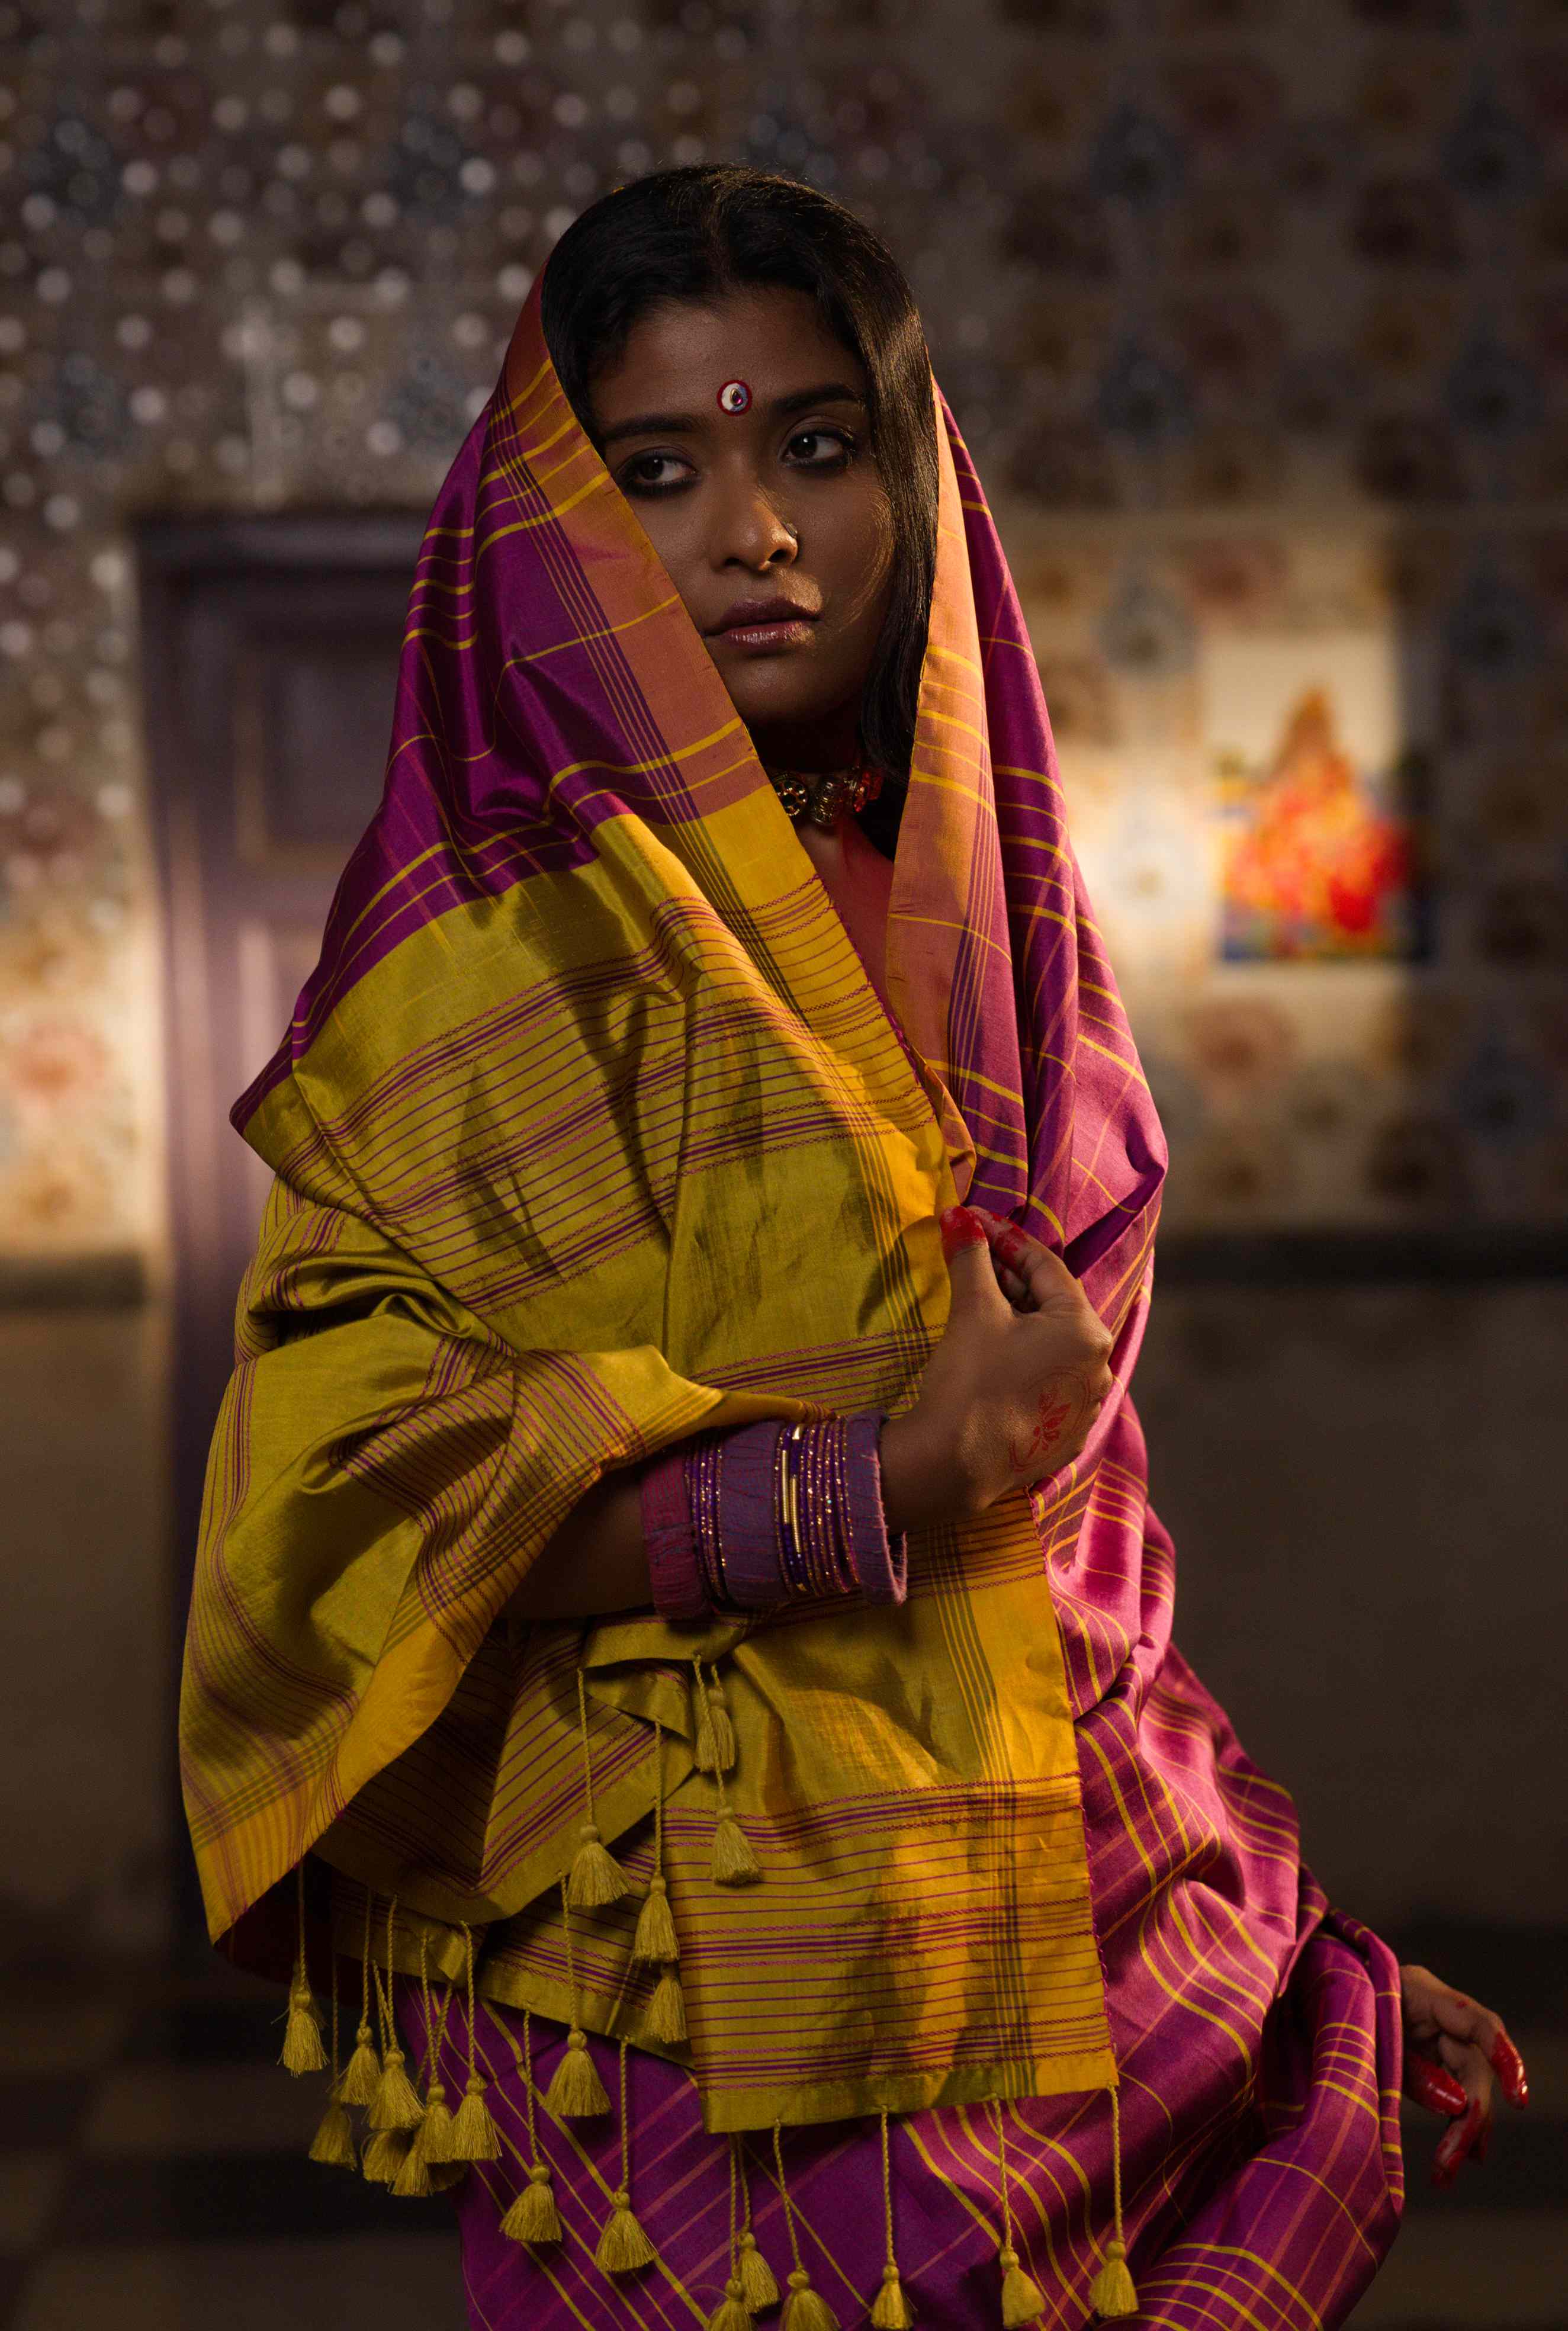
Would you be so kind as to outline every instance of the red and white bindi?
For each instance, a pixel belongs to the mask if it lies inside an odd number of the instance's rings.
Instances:
[[[719,408],[727,414],[736,415],[745,413],[748,409],[752,400],[752,394],[748,384],[743,379],[736,378],[725,383],[718,390],[717,399]]]

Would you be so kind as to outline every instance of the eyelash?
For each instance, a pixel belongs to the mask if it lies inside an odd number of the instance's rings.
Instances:
[[[838,427],[822,426],[798,431],[787,442],[786,449],[803,441],[824,440],[839,447],[839,455],[832,460],[813,460],[790,464],[800,469],[832,474],[849,467],[859,448],[851,432]],[[618,474],[617,482],[624,493],[645,498],[663,497],[684,490],[695,480],[689,477],[656,481],[637,479],[636,472],[639,463],[677,461],[684,458],[671,453],[648,452],[633,457]]]

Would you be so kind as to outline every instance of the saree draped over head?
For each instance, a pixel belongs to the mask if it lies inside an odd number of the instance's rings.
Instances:
[[[233,1118],[277,1177],[240,1302],[237,1358],[213,1446],[181,1710],[185,1798],[213,1936],[257,1965],[302,1862],[312,1970],[336,1952],[451,1981],[476,1932],[479,1990],[689,2066],[709,2133],[1121,2088],[1131,2183],[1185,2211],[1197,2165],[1272,2147],[1281,2209],[1353,2297],[1392,2230],[1399,2183],[1390,1962],[1372,1937],[1332,1924],[1300,1863],[1290,1800],[1257,1773],[1170,1642],[1171,1548],[1147,1505],[1145,1449],[1127,1390],[1146,1317],[1164,1147],[1073,858],[1038,673],[989,514],[956,427],[941,405],[940,549],[916,744],[893,868],[883,1009],[666,573],[565,400],[545,349],[535,290],[494,395],[444,485],[419,557],[383,804],[347,868],[289,1036]],[[507,1604],[566,1512],[602,1475],[713,1427],[909,1404],[946,1317],[939,1211],[966,1195],[1012,1218],[1060,1251],[1114,1333],[1117,1386],[1078,1462],[971,1523],[911,1533],[908,1601],[681,1629],[642,1615],[594,1624],[510,1624]],[[657,1970],[632,1962],[636,1899],[563,1918],[561,1890],[585,1820],[585,1764],[594,1820],[635,1882],[653,1869],[653,1813],[679,1949],[688,2040],[660,2043],[647,2029]],[[1345,2092],[1337,2199],[1291,2148],[1292,2110],[1267,2093],[1265,2024],[1289,1995],[1291,2066]],[[721,1684],[736,1745],[727,1775],[698,1769],[692,1656]],[[722,1820],[739,1822],[761,1881],[717,1886],[709,1861]],[[1332,2041],[1291,1984],[1313,1950]],[[1279,2304],[1236,2322],[1320,2321]],[[1249,2307],[1268,2274],[1230,2262]]]

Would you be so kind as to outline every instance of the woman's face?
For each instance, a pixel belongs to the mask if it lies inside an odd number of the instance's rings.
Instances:
[[[748,290],[707,305],[669,304],[637,323],[619,359],[593,380],[594,431],[606,463],[660,557],[763,759],[774,766],[842,766],[854,758],[860,696],[887,612],[892,574],[889,507],[870,444],[865,373],[826,328],[811,296],[787,290]]]

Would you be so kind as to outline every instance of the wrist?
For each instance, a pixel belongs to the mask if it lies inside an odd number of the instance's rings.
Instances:
[[[974,1518],[984,1512],[994,1498],[984,1490],[976,1470],[966,1460],[962,1447],[952,1444],[916,1406],[883,1423],[879,1444],[884,1512],[889,1533]]]
[[[878,1440],[883,1508],[888,1532],[895,1534],[925,1526],[936,1518],[939,1466],[933,1465],[928,1425],[912,1411],[885,1419]]]

